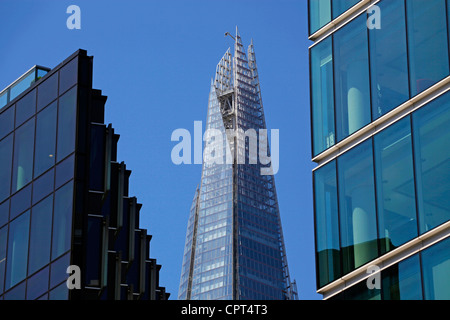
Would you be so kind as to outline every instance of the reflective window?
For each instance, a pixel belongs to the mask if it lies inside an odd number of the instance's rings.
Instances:
[[[56,169],[55,188],[58,188],[65,183],[70,180],[74,177],[75,156],[73,155],[66,159],[62,162],[57,165]]]
[[[19,190],[32,180],[33,163],[34,139],[35,122],[34,118],[26,123],[21,127],[15,131],[14,158],[13,167],[13,171],[12,192]]]
[[[14,110],[15,110],[14,106],[5,110],[0,113],[0,140],[8,134],[14,129]]]
[[[333,19],[336,18],[343,13],[352,7],[360,1],[361,0],[332,0],[333,14]]]
[[[347,273],[363,265],[374,258],[378,255],[377,240],[377,227],[375,207],[374,172],[373,167],[372,144],[372,140],[367,140],[344,154],[338,158],[339,203],[341,247],[343,263],[343,272]]]
[[[6,290],[12,287],[24,279],[25,280],[27,269],[28,246],[30,213],[28,211],[20,216],[9,224],[9,235],[7,259],[5,289]]]
[[[35,70],[33,69],[26,75],[25,75],[10,88],[10,101],[11,101],[17,97],[27,89],[34,84],[35,80]]]
[[[28,274],[31,274],[50,262],[50,254],[51,234],[52,218],[53,196],[50,196],[32,208],[30,236],[30,250],[29,259]]]
[[[448,238],[427,249],[422,252],[422,262],[425,299],[430,300],[450,300],[450,239]]]
[[[70,253],[68,253],[55,261],[51,264],[50,289],[56,286],[67,279],[69,275],[66,271],[70,264]],[[67,287],[66,283],[63,284],[65,285],[67,289]]]
[[[448,46],[446,8],[446,4],[444,0],[409,0],[405,2],[407,3],[408,30],[408,36],[410,59],[410,66],[411,76],[410,83],[413,96],[423,91],[449,74]]]
[[[59,88],[60,94],[64,93],[66,90],[73,86],[77,82],[78,76],[78,58],[75,58],[60,70]]]
[[[75,147],[76,122],[77,98],[77,87],[75,87],[59,98],[58,126],[57,145],[57,157],[58,161],[63,159],[74,151]]]
[[[16,114],[15,125],[16,129],[18,127],[36,113],[36,90],[33,90],[26,95],[22,98],[16,103]],[[34,74],[33,77],[34,79]]]
[[[374,139],[376,174],[378,221],[380,242],[382,253],[384,253],[394,249],[417,236],[418,235],[416,214],[414,177],[411,134],[410,123],[410,117],[406,117],[376,135]]]
[[[1,180],[0,187],[0,202],[7,198],[10,194],[11,174],[12,161],[13,145],[13,135],[11,135],[6,138],[0,141],[0,182]]]
[[[55,150],[56,148],[56,136],[57,114],[57,103],[55,102],[46,108],[37,115],[36,128],[36,139],[34,172],[34,176],[37,177],[47,170],[55,164],[56,154]]]
[[[46,173],[37,179],[33,181],[33,197],[32,201],[34,205],[35,204],[48,195],[52,192],[53,192],[54,178],[54,170],[51,170]]]
[[[0,204],[0,227],[1,227],[8,222],[9,216],[9,200],[6,201]]]
[[[53,229],[52,252],[52,259],[56,258],[65,252],[70,249],[71,243],[72,215],[73,191],[73,181],[64,186],[55,193],[54,213],[53,222]]]
[[[32,191],[31,184],[17,193],[11,198],[11,203],[10,220],[11,220],[23,212],[31,207],[31,189]]]
[[[313,136],[313,154],[316,155],[320,153],[335,144],[334,106],[333,73],[332,42],[331,36],[311,49],[311,80],[312,96],[311,100],[312,104]]]
[[[382,283],[381,283],[383,294],[383,300],[422,300],[422,288],[420,266],[419,255],[416,254],[411,257],[400,262],[382,271]]]
[[[58,94],[58,73],[56,73],[47,79],[41,84],[39,85],[38,90],[38,96],[37,109],[38,111],[42,109],[52,102],[52,101],[56,99]]]
[[[68,298],[68,288],[66,284],[67,283],[63,283],[51,291],[50,290],[49,296],[49,300],[67,300]]]
[[[48,290],[49,278],[49,267],[47,267],[37,273],[27,280],[27,300],[33,300],[37,298],[47,291]]]
[[[448,93],[413,113],[413,126],[415,150],[415,158],[417,186],[420,229],[421,234],[449,220],[450,218],[450,150],[449,146],[450,136],[450,94]]]
[[[367,34],[366,15],[361,15],[345,26],[337,31],[334,35],[334,62],[336,114],[337,129],[336,127],[338,141],[340,141],[369,123],[371,119],[369,73],[368,44]]]
[[[336,162],[334,161],[314,172],[315,211],[316,213],[315,217],[316,231],[316,251],[318,266],[318,270],[319,288],[335,280],[341,275],[340,262],[339,227],[338,214],[337,188],[336,173]]]
[[[331,0],[309,0],[309,8],[310,30],[310,34],[312,34],[331,21]]]
[[[24,280],[23,282],[11,290],[9,292],[5,293],[4,298],[6,300],[24,300],[25,298],[26,283]]]
[[[407,56],[406,31],[404,0],[390,0],[388,1],[382,1],[377,4],[382,12],[382,25],[381,29],[373,29],[369,30],[370,49],[372,101],[373,120],[378,118],[409,99],[409,90]]]
[[[6,255],[8,230],[8,226],[4,226],[6,227],[0,228],[0,294],[4,293],[3,292],[4,284],[4,280],[6,261]]]

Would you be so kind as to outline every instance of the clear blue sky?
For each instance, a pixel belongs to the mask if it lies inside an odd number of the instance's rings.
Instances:
[[[146,228],[153,236],[150,253],[162,266],[160,282],[176,299],[177,295],[189,208],[201,175],[201,165],[174,166],[170,156],[175,143],[170,140],[173,130],[184,127],[193,133],[194,121],[205,121],[210,81],[214,75],[216,65],[227,49],[233,45],[232,40],[223,36],[226,31],[233,33],[238,25],[245,47],[253,37],[259,70],[267,128],[280,130],[280,169],[276,177],[277,188],[291,277],[297,280],[300,299],[321,299],[316,293],[313,224],[311,161],[308,69],[307,0],[230,0],[226,1],[204,0],[113,1],[61,0],[0,0],[0,6],[0,88],[4,88],[35,64],[53,68],[80,47],[94,57],[94,88],[101,89],[107,97],[106,120],[120,134],[118,160],[123,161],[133,173],[130,179],[130,194],[143,204],[141,212],[141,227]],[[68,30],[66,9],[71,3],[81,7],[81,30]]]

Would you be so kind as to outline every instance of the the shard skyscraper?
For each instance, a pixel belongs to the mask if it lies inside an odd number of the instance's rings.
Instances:
[[[215,80],[211,82],[205,138],[205,146],[201,182],[196,191],[189,215],[178,299],[185,300],[283,300],[296,298],[295,284],[291,284],[288,268],[274,178],[270,172],[271,166],[261,154],[269,155],[267,133],[253,43],[245,51],[236,27],[236,37],[231,36],[235,41],[234,56],[229,48],[217,66]],[[255,151],[255,137],[258,142],[258,152]]]

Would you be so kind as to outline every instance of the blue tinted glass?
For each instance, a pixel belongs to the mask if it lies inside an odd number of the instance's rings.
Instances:
[[[56,258],[65,252],[70,249],[71,243],[72,217],[73,189],[73,182],[71,182],[55,192],[55,202],[54,207],[53,228],[52,253],[52,259]]]
[[[311,94],[313,126],[313,152],[315,156],[335,144],[334,108],[333,71],[332,42],[331,36],[318,44],[311,49]]]
[[[446,5],[444,0],[410,0],[406,1],[407,7],[408,31],[408,36],[410,59],[410,66],[411,92],[413,96],[423,91],[449,74],[449,60],[446,12]]]
[[[32,199],[33,204],[37,203],[38,202],[46,196],[53,192],[54,178],[54,171],[53,169],[51,170],[40,177],[33,182],[33,201]]]
[[[375,153],[378,219],[380,243],[383,253],[394,249],[415,237],[418,235],[416,214],[414,177],[411,134],[410,125],[410,117],[406,117],[376,135],[374,139]]]
[[[337,17],[349,9],[360,1],[361,0],[332,0],[333,14],[333,19]]]
[[[6,110],[2,111],[0,115],[0,140],[8,134],[14,129],[14,109],[15,111],[14,105]]]
[[[6,201],[0,204],[0,227],[1,227],[6,223],[8,222],[9,216],[9,200]]]
[[[369,71],[368,46],[366,16],[362,15],[357,18],[336,32],[334,36],[334,68],[335,80],[337,137],[339,141],[371,122],[370,99]]]
[[[422,264],[423,280],[425,299],[430,300],[450,300],[450,239],[448,238],[427,249],[422,252]]]
[[[28,245],[29,233],[29,227],[30,213],[28,211],[17,218],[10,223],[9,232],[8,248],[6,273],[5,290],[9,289],[24,279],[25,279],[27,270]]]
[[[74,151],[75,147],[76,121],[77,113],[76,115],[77,107],[77,87],[75,87],[59,98],[58,126],[57,145],[57,157],[58,161],[63,159]]]
[[[74,154],[57,165],[56,170],[56,181],[55,188],[59,188],[62,185],[74,177],[74,168],[75,164],[74,159],[75,158]],[[94,152],[93,149],[92,152]]]
[[[13,143],[13,135],[11,135],[0,141],[0,182],[1,180],[0,187],[0,202],[7,198],[10,194],[11,174],[12,163]]]
[[[377,242],[377,227],[375,207],[375,198],[374,177],[372,147],[372,140],[367,140],[344,154],[338,158],[339,203],[341,247],[342,253],[344,273],[351,271],[370,261],[378,255]]]
[[[415,158],[420,228],[420,233],[426,232],[450,219],[450,150],[449,146],[450,136],[450,94],[448,93],[413,113],[413,127],[415,150]]]
[[[68,298],[68,288],[66,284],[67,283],[63,283],[51,291],[50,290],[49,296],[49,300],[67,300]]]
[[[382,272],[382,282],[383,300],[422,300],[422,289],[419,254],[417,254],[396,264],[383,271]]]
[[[10,88],[10,102],[14,99],[27,89],[34,84],[35,80],[35,71],[33,68],[33,70],[28,73],[28,74],[21,77],[19,81]]]
[[[406,30],[404,0],[392,0],[388,1],[381,1],[378,5],[382,14],[382,25],[381,29],[372,29],[369,31],[370,47],[370,54],[372,83],[372,103],[373,119],[380,117],[402,103],[409,99],[408,67],[407,60]]]
[[[59,87],[60,95],[64,93],[65,91],[71,87],[76,84],[78,77],[78,58],[75,58],[66,65],[60,70],[60,80]]]
[[[16,103],[16,116],[15,125],[16,129],[18,127],[36,113],[36,90],[33,90],[26,95],[22,98]]]
[[[24,300],[25,298],[26,283],[25,281],[11,290],[9,292],[5,293],[4,298],[6,300]]]
[[[38,86],[38,98],[37,109],[38,111],[45,107],[57,98],[58,92],[58,73],[56,73],[53,75]]]
[[[40,271],[27,280],[27,300],[33,300],[37,298],[42,295],[42,294],[48,290],[49,280],[49,267],[46,267],[46,268]]]
[[[28,273],[31,274],[37,270],[50,262],[51,227],[52,223],[53,200],[53,196],[50,196],[32,208],[30,237],[30,248]]]
[[[316,252],[318,264],[318,270],[319,288],[335,280],[341,275],[340,264],[339,224],[338,215],[337,185],[336,176],[336,162],[334,161],[317,170],[314,173],[315,209],[316,235]]]
[[[62,281],[66,281],[68,277],[67,269],[70,265],[70,253],[68,253],[55,261],[51,264],[50,289],[61,283]],[[66,283],[63,284],[66,286],[67,289]]]
[[[316,31],[327,24],[327,23],[331,21],[331,0],[309,0],[309,8],[310,30],[310,35]]]
[[[11,198],[11,205],[10,218],[11,220],[23,212],[31,207],[31,189],[32,191],[31,184],[17,193]]]
[[[34,137],[35,123],[34,118],[26,123],[21,127],[15,131],[14,155],[13,170],[12,192],[19,190],[32,180],[33,163],[34,141]]]
[[[36,177],[43,173],[55,164],[56,154],[55,150],[56,148],[56,136],[57,114],[57,103],[55,102],[46,108],[37,115],[36,128],[35,162],[34,175]]]
[[[8,227],[6,226],[2,228],[0,228],[0,294],[4,293],[3,292],[4,284],[4,277],[5,273],[7,245]]]

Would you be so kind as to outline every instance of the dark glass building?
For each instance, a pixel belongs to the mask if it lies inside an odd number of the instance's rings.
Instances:
[[[314,43],[310,48],[311,112],[312,128],[312,158],[318,165],[313,171],[317,289],[327,299],[450,299],[450,71],[449,66],[450,2],[445,0],[383,0],[379,1],[309,0],[309,37]],[[372,286],[369,282],[378,278],[380,285]]]
[[[0,300],[41,299],[45,300],[92,299],[164,300],[169,297],[164,288],[159,286],[159,271],[161,267],[149,255],[150,236],[145,229],[139,228],[139,215],[141,207],[136,198],[128,195],[129,172],[123,162],[117,162],[117,145],[119,138],[111,126],[104,123],[105,103],[107,99],[100,91],[92,88],[93,60],[84,50],[79,50],[52,70],[36,66],[0,93]],[[70,289],[67,280],[71,272],[69,266],[79,266],[79,289]]]

